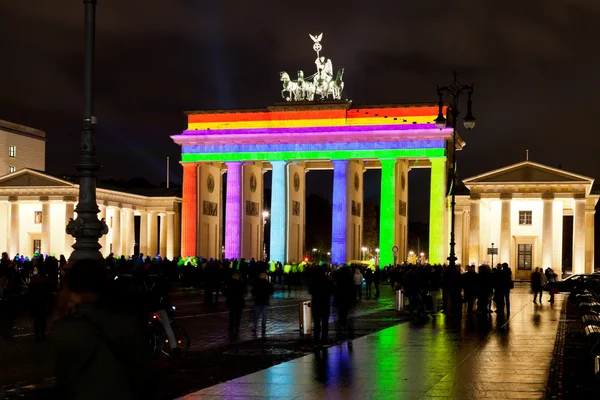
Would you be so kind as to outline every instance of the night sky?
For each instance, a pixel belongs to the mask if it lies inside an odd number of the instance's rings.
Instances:
[[[359,104],[436,102],[435,84],[449,84],[456,69],[462,82],[476,84],[472,107],[478,123],[474,131],[461,133],[468,143],[458,162],[462,178],[524,160],[528,148],[531,160],[600,179],[597,119],[600,102],[600,59],[597,42],[600,37],[600,2],[596,0],[515,0],[500,2],[457,0],[306,2],[279,1],[181,0],[137,0],[99,1],[97,14],[96,113],[99,120],[97,144],[102,177],[130,178],[141,175],[156,183],[164,181],[165,157],[178,161],[179,149],[168,137],[185,129],[184,110],[205,109],[261,108],[280,100],[279,70],[314,72],[314,54],[309,34],[324,33],[322,54],[333,61],[334,71],[345,66],[345,97]],[[78,149],[82,110],[83,30],[83,3],[76,0],[0,1],[2,49],[0,104],[0,118],[44,130],[48,136],[46,169],[51,173],[72,173]],[[328,173],[311,172],[309,191],[330,194]],[[411,189],[427,199],[427,172],[411,172]],[[377,197],[376,171],[367,174],[366,197]],[[181,180],[181,169],[173,163],[172,179]]]

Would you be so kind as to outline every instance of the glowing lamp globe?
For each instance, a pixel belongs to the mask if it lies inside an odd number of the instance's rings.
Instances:
[[[474,117],[469,113],[465,118],[464,121],[464,125],[466,129],[470,129],[469,130],[474,128],[476,124],[476,118]]]
[[[446,126],[446,120],[442,114],[440,113],[436,119],[435,120],[436,127],[441,130],[445,128]]]

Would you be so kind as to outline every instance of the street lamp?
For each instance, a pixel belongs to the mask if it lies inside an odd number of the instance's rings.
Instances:
[[[263,220],[263,230],[262,234],[263,238],[263,260],[267,261],[266,243],[265,238],[265,231],[266,227],[267,219],[269,216],[270,215],[268,211],[266,211],[266,210],[262,212]]]
[[[99,238],[108,233],[108,228],[104,220],[98,220],[99,210],[96,195],[96,175],[100,167],[96,162],[95,132],[97,120],[94,114],[93,91],[95,38],[95,12],[96,0],[84,0],[85,8],[85,45],[84,68],[84,115],[80,146],[80,162],[76,167],[79,177],[79,190],[78,203],[75,209],[77,216],[76,220],[70,219],[65,231],[77,240],[73,246],[74,250],[69,257],[70,265],[79,260],[102,260],[103,256],[100,252]]]
[[[467,113],[463,120],[464,127],[470,130],[475,127],[476,121],[472,114],[472,104],[471,97],[474,89],[474,85],[462,85],[457,80],[457,73],[454,71],[454,80],[450,85],[441,87],[437,85],[437,92],[439,99],[439,114],[435,121],[437,128],[442,129],[447,126],[447,122],[443,114],[443,98],[445,94],[450,99],[450,112],[453,134],[451,161],[452,165],[451,176],[451,222],[450,245],[450,254],[448,258],[449,265],[452,269],[456,265],[455,244],[455,215],[456,171],[456,147],[457,121],[460,114],[458,107],[461,95],[467,93]]]
[[[380,261],[379,256],[380,250],[381,249],[377,248],[375,250],[376,253],[377,265],[379,265],[379,259]]]

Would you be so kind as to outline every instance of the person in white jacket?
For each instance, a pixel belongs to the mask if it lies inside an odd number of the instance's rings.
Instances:
[[[359,267],[355,267],[354,279],[354,283],[358,298],[360,301],[362,298],[362,287],[364,280],[364,278],[361,272]]]

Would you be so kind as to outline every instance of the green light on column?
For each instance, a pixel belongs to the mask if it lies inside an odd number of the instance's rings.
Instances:
[[[395,169],[396,159],[381,159],[382,168],[381,177],[381,192],[380,215],[380,265],[383,267],[394,263],[392,247],[394,246],[395,230]],[[401,262],[404,260],[395,260]]]
[[[444,249],[444,204],[446,189],[446,158],[431,158],[431,165],[430,206],[429,239],[429,264],[445,264]]]

